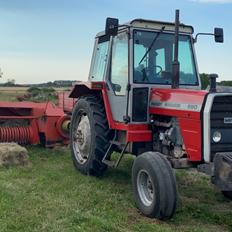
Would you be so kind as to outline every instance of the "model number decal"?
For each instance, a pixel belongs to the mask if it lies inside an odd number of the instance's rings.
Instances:
[[[232,117],[225,117],[224,120],[224,124],[232,124]]]
[[[153,101],[155,100],[151,101],[150,106],[153,107],[165,108],[169,109],[184,110],[194,111],[199,112],[201,109],[201,105],[199,104],[191,104],[185,103],[169,102]]]

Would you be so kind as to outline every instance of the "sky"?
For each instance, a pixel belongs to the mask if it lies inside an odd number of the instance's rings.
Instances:
[[[229,71],[232,66],[232,0],[142,0],[37,0],[0,0],[0,66],[3,76],[0,80],[0,83],[5,82],[9,79],[15,79],[16,83],[38,83],[57,80],[87,80],[94,42],[94,38],[96,34],[104,29],[106,17],[117,17],[121,23],[127,22],[135,18],[141,18],[164,21],[174,22],[175,13],[175,9],[180,9],[180,22],[192,25],[196,33],[201,32],[213,32],[214,27],[224,27],[224,44],[215,44],[213,36],[203,36],[198,38],[198,42],[195,46],[198,60],[199,73],[219,73],[219,80],[232,80],[232,73]]]

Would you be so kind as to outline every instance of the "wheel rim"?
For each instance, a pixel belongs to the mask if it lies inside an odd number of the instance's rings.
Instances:
[[[74,130],[73,139],[73,145],[75,157],[80,164],[84,164],[88,159],[90,151],[91,143],[91,136],[90,123],[87,115],[82,115],[76,129]]]
[[[150,176],[147,171],[143,169],[144,170],[140,170],[137,176],[137,188],[139,196],[139,197],[144,205],[146,206],[150,206],[153,202],[155,197],[154,188],[154,186]]]

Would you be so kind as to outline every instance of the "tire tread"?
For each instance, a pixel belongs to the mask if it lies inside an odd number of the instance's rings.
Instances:
[[[109,141],[110,131],[106,117],[106,115],[103,102],[100,96],[92,95],[85,95],[87,96],[82,96],[78,99],[73,111],[73,117],[75,117],[75,111],[76,113],[79,109],[79,103],[82,102],[82,104],[86,104],[88,108],[89,112],[92,116],[92,121],[90,124],[92,123],[93,129],[91,132],[93,131],[95,140],[92,157],[89,162],[88,166],[84,169],[82,168],[75,158],[74,154],[72,154],[73,159],[75,167],[83,173],[86,174],[97,176],[101,176],[106,171],[107,167],[103,162],[102,164],[102,159],[104,156],[106,152],[109,145]],[[72,118],[71,122],[71,126],[73,122],[74,123],[75,118]],[[72,153],[74,153],[73,150]]]
[[[153,217],[164,220],[168,219],[172,217],[176,209],[177,195],[178,195],[177,191],[175,175],[168,161],[161,153],[157,152],[145,152],[137,157],[133,165],[132,172],[132,181],[134,193],[136,200],[138,206],[142,212],[144,214],[149,217]],[[136,181],[137,177],[136,175],[139,169],[143,169],[150,170],[154,177],[156,181],[156,202],[153,208],[148,208],[141,203],[137,190]]]

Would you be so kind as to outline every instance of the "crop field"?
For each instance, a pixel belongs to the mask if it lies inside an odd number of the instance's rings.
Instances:
[[[28,166],[20,167],[0,168],[0,231],[63,231],[92,231],[96,232],[113,231],[208,231],[232,231],[232,202],[223,197],[220,192],[211,185],[208,177],[193,170],[180,170],[176,171],[179,194],[177,212],[171,220],[167,221],[161,221],[147,218],[140,214],[134,202],[131,183],[131,168],[133,164],[133,157],[127,154],[117,169],[108,169],[104,176],[100,178],[85,176],[76,171],[73,166],[68,147],[57,147],[53,149],[45,149],[39,146],[28,146],[30,161]],[[5,99],[8,100],[12,97],[10,93],[1,96],[1,100]]]
[[[0,101],[17,101],[17,97],[20,96],[22,96],[27,93],[27,91],[28,87],[0,87]],[[68,88],[54,88],[56,91],[57,92],[63,91],[67,89]]]
[[[17,96],[20,96],[25,94],[27,90],[27,88],[25,87],[0,87],[0,101],[17,101]]]

